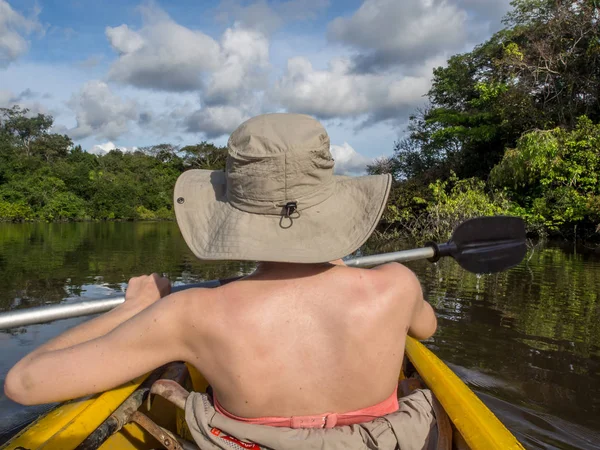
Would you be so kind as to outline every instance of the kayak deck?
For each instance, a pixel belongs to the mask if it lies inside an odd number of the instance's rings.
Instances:
[[[191,368],[186,382],[187,371],[181,369],[184,364],[174,365],[163,371],[156,371],[107,392],[62,404],[52,411],[35,421],[5,444],[0,450],[12,450],[25,449],[34,450],[103,449],[130,449],[177,448],[177,442],[172,442],[175,435],[188,439],[183,412],[168,401],[157,395],[152,396],[152,405],[150,411],[142,401],[154,382],[160,377],[174,380],[198,391],[204,391],[208,384],[199,373]],[[453,430],[453,449],[523,449],[522,445],[499,420],[459,378],[446,365],[424,346],[408,336],[406,344],[406,356],[422,380],[435,395],[451,421]],[[157,428],[147,422],[147,417],[163,428]],[[152,436],[145,428],[151,429],[159,440]],[[169,430],[173,435],[169,436],[164,430]]]

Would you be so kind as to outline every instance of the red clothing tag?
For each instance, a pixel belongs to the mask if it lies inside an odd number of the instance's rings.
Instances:
[[[239,446],[244,449],[253,450],[261,450],[257,444],[249,442],[244,442],[226,434],[222,430],[215,428],[211,428],[211,434],[229,442],[233,443]]]

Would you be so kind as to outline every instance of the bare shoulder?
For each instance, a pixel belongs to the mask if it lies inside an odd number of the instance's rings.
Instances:
[[[335,273],[344,278],[343,284],[351,286],[353,289],[366,290],[368,294],[377,297],[389,294],[396,297],[403,294],[408,297],[417,298],[421,293],[421,288],[420,283],[416,275],[404,265],[397,263],[389,263],[369,269],[355,268],[343,268]]]
[[[381,277],[380,280],[382,290],[386,288],[387,298],[394,299],[392,302],[401,316],[407,320],[407,333],[414,338],[421,340],[431,337],[435,332],[437,328],[437,321],[434,310],[431,306],[424,298],[420,282],[414,273],[406,267],[397,263],[390,263],[376,268],[373,273]]]
[[[420,282],[414,272],[402,264],[391,262],[371,269],[378,285],[379,286],[386,291],[390,289],[398,293],[405,293],[409,295],[414,294],[412,298],[417,298],[422,294]]]
[[[206,355],[209,349],[215,325],[219,321],[214,318],[218,313],[215,307],[219,304],[217,300],[219,295],[218,288],[191,288],[171,295],[165,298],[168,302],[164,311],[173,319],[169,322],[169,326],[177,328],[172,331],[178,335],[178,341],[184,346],[187,356],[186,361],[193,362],[200,357],[201,361]],[[201,363],[198,368],[203,368]]]
[[[378,311],[386,311],[393,315],[397,314],[406,315],[407,310],[411,312],[418,299],[422,299],[422,292],[420,283],[415,274],[409,268],[397,263],[390,263],[370,269],[349,268],[339,272],[340,276],[347,277],[343,280],[333,283],[337,286],[347,286],[352,292],[351,298],[356,298],[359,309],[365,307],[371,308],[376,305]]]
[[[215,303],[218,296],[218,288],[190,288],[170,295],[172,306],[177,312],[188,318],[206,317],[210,315],[211,307]],[[199,312],[203,312],[203,314],[196,314]]]
[[[166,314],[172,318],[171,323],[183,330],[195,329],[200,330],[205,329],[212,321],[212,313],[217,295],[216,289],[202,288],[191,288],[170,295],[164,298],[165,303],[163,307],[160,311],[155,312],[159,314]]]

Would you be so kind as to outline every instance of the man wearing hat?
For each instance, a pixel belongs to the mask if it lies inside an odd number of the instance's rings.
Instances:
[[[4,390],[13,400],[27,404],[61,401],[113,388],[168,362],[182,360],[194,365],[212,385],[214,396],[192,393],[186,403],[186,422],[200,448],[233,448],[229,435],[257,448],[299,449],[304,448],[426,448],[435,423],[429,390],[420,390],[398,400],[397,387],[407,334],[423,340],[435,333],[437,322],[431,306],[424,300],[416,275],[396,262],[368,270],[346,267],[340,259],[358,249],[374,230],[385,207],[391,184],[391,176],[335,177],[329,138],[321,124],[309,116],[293,114],[267,114],[247,120],[229,137],[227,171],[190,170],[181,175],[175,187],[175,212],[183,237],[196,256],[204,260],[258,260],[257,271],[242,279],[215,289],[191,289],[170,295],[169,281],[154,274],[130,280],[125,302],[114,310],[64,333],[26,356],[8,373]]]

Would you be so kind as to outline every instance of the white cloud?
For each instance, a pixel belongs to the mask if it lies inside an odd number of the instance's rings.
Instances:
[[[105,32],[110,44],[113,48],[116,51],[121,55],[135,52],[144,46],[144,39],[137,33],[129,29],[125,23],[116,27],[107,27]]]
[[[69,130],[69,135],[75,139],[80,139],[92,136],[96,136],[108,139],[115,139],[129,130],[131,122],[138,119],[138,106],[135,101],[124,99],[113,93],[107,84],[102,81],[94,80],[88,82],[76,93],[72,95],[69,105],[76,115],[77,126]]]
[[[365,173],[367,164],[372,164],[373,160],[366,157],[357,152],[346,142],[342,145],[331,145],[331,152],[335,162],[334,165],[335,174],[346,175],[360,175]]]
[[[328,35],[331,39],[353,47],[359,52],[353,59],[355,69],[360,72],[370,72],[395,65],[409,65],[422,63],[424,59],[452,49],[459,49],[464,45],[466,38],[465,24],[467,19],[467,12],[446,0],[365,0],[359,9],[350,17],[338,17],[329,24]]]
[[[179,111],[185,114],[182,120],[186,131],[194,133],[203,133],[206,138],[214,138],[230,133],[244,121],[260,112],[264,104],[261,100],[262,94],[268,86],[269,52],[269,42],[263,34],[254,30],[235,27],[226,30],[221,40],[222,65],[212,73],[201,96],[202,102],[202,107],[191,112]]]
[[[251,116],[246,114],[242,109],[234,106],[216,106],[212,107],[205,107],[193,113],[185,119],[186,131],[194,133],[201,132],[208,138],[215,138],[230,133]]]
[[[110,141],[103,144],[96,144],[87,152],[98,155],[103,155],[114,149],[116,149],[116,147],[113,142],[110,142]]]
[[[247,118],[266,112],[284,111],[308,113],[324,120],[334,142],[348,141],[369,156],[378,156],[379,148],[391,151],[393,141],[404,131],[409,114],[425,102],[423,95],[429,90],[433,67],[443,65],[452,52],[470,50],[467,46],[486,38],[507,8],[509,0],[366,0],[329,24],[327,41],[324,33],[313,31],[323,23],[328,0],[223,0],[216,11],[226,23],[209,28],[225,30],[220,34],[210,34],[207,30],[183,26],[151,2],[140,7],[142,21],[140,26],[128,22],[105,29],[105,36],[114,52],[112,65],[99,54],[77,55],[66,64],[22,60],[10,64],[1,74],[0,106],[16,103],[42,111],[44,104],[57,119],[57,124],[85,147],[100,151],[112,142],[133,145],[150,145],[157,142],[187,143],[192,139],[222,139]],[[31,25],[15,25],[14,14],[8,19],[6,0],[0,0],[0,67],[4,50],[2,38],[6,33],[16,31],[22,43],[35,29],[37,19],[23,19]],[[339,156],[337,163],[363,169],[365,161],[352,165]],[[315,19],[289,27],[283,25],[309,19]],[[28,87],[40,93],[34,96],[27,92]],[[43,98],[44,92],[52,92],[52,98]],[[216,10],[204,9],[208,16]]]
[[[142,117],[144,123],[157,122],[176,124],[187,132],[202,133],[209,139],[231,132],[246,118],[261,112],[260,98],[268,87],[269,67],[269,40],[262,32],[238,24],[226,29],[218,42],[201,32],[186,28],[176,23],[165,13],[156,6],[150,5],[143,8],[143,27],[138,31],[131,30],[127,25],[107,29],[106,34],[112,46],[121,55],[110,69],[109,78],[138,88],[151,88],[164,91],[194,91],[198,93],[198,106],[178,105],[168,113],[147,115]],[[151,116],[155,119],[151,121],[144,119]]]
[[[221,40],[221,64],[212,74],[204,94],[204,101],[209,104],[239,104],[243,98],[257,90],[263,90],[268,84],[269,52],[269,41],[262,33],[238,27],[226,29]]]
[[[256,114],[278,110],[311,114],[321,118],[357,119],[365,126],[389,120],[402,124],[413,109],[424,104],[423,96],[430,87],[431,67],[423,68],[429,52],[439,59],[439,46],[463,39],[464,11],[441,0],[411,1],[400,9],[390,0],[367,0],[352,17],[335,19],[330,26],[330,35],[362,51],[353,57],[337,57],[331,60],[327,69],[315,69],[309,59],[301,57],[289,57],[285,71],[277,79],[270,62],[268,28],[254,22],[254,15],[262,17],[268,22],[306,19],[329,3],[325,0],[312,0],[303,10],[300,0],[273,4],[263,0],[248,4],[235,0],[221,2],[220,8],[228,7],[230,16],[242,20],[224,31],[219,40],[178,24],[153,3],[142,7],[143,26],[137,31],[126,25],[105,29],[113,49],[120,55],[109,71],[109,78],[134,87],[170,92],[192,91],[198,94],[197,106],[179,106],[168,113],[147,114],[155,121],[143,120],[140,124],[147,127],[150,122],[175,123],[178,129],[190,133],[203,133],[206,138],[214,138],[231,132],[244,120]],[[412,65],[394,73],[374,70],[378,64],[387,64],[380,56],[412,51],[411,47],[420,45]],[[356,71],[359,58],[377,56],[372,71]],[[387,16],[398,18],[399,14],[408,28],[404,30]],[[390,30],[382,31],[389,24]]]
[[[199,31],[191,30],[176,23],[165,13],[156,6],[148,5],[141,7],[144,25],[139,32],[131,30],[127,25],[106,29],[106,35],[111,45],[119,54],[119,58],[113,64],[109,73],[109,79],[143,88],[160,89],[170,91],[183,91],[200,89],[203,85],[203,72],[216,70],[220,66],[221,58],[219,44],[209,36]]]
[[[118,149],[123,152],[132,152],[136,151],[139,147],[123,147],[121,146],[117,147],[112,141],[108,141],[108,142],[100,144],[93,145],[91,149],[87,152],[98,155],[103,155],[113,150]]]
[[[422,96],[427,92],[430,84],[428,77],[396,76],[388,74],[359,74],[351,72],[351,63],[346,59],[333,59],[328,70],[315,70],[306,58],[291,58],[288,62],[287,70],[277,82],[270,96],[290,111],[311,114],[321,118],[348,117],[355,118],[366,115],[369,123],[395,118],[399,115],[406,116],[407,112],[423,102]]]
[[[27,18],[12,9],[10,5],[4,0],[0,0],[0,68],[7,66],[28,50],[29,45],[24,36],[29,34],[36,30],[41,30],[41,26],[38,21],[37,15],[40,11],[35,11],[32,18]]]

